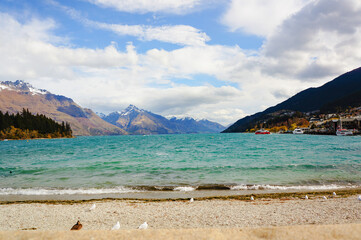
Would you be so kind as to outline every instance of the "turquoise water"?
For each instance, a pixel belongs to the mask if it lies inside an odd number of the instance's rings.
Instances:
[[[158,190],[181,190],[226,189],[242,190],[249,189],[331,189],[341,187],[361,187],[361,136],[347,137],[303,135],[290,135],[218,134],[196,134],[190,135],[115,136],[81,137],[73,139],[30,140],[0,142],[0,194],[57,194],[119,192]]]

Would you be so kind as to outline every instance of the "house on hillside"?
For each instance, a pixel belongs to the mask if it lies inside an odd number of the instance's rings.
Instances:
[[[347,118],[342,118],[341,120],[342,122],[342,128],[349,129],[360,129],[361,127],[361,116],[357,116],[359,117]],[[341,127],[341,123],[339,120],[338,123],[338,127]]]

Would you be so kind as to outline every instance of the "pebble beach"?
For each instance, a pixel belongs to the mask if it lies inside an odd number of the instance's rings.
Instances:
[[[356,195],[345,197],[324,199],[320,196],[308,199],[256,199],[252,201],[226,200],[204,200],[191,202],[183,200],[144,201],[140,200],[99,200],[80,203],[63,202],[59,203],[13,203],[0,205],[0,231],[21,230],[49,230],[64,231],[69,230],[79,219],[83,226],[82,230],[109,230],[119,220],[121,229],[133,230],[146,221],[149,225],[149,229],[182,229],[205,228],[237,228],[283,226],[317,224],[361,224],[361,204]],[[95,209],[89,210],[95,202]]]

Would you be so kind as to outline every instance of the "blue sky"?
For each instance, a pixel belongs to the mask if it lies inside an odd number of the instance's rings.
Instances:
[[[361,4],[355,0],[156,0],[2,0],[0,4],[0,54],[4,56],[0,62],[0,81],[23,79],[39,88],[44,88],[54,93],[71,97],[82,106],[104,113],[122,110],[130,104],[167,116],[205,118],[225,124],[229,124],[243,117],[280,102],[305,88],[318,86],[345,72],[358,67],[361,59]]]
[[[144,12],[134,13],[122,12],[110,7],[100,7],[85,0],[60,1],[52,0],[33,0],[35,1],[22,0],[14,1],[6,0],[0,4],[1,8],[15,14],[26,15],[22,17],[24,21],[31,16],[36,16],[39,18],[52,18],[57,24],[57,28],[53,30],[56,35],[69,38],[73,47],[102,48],[108,46],[110,41],[115,41],[121,46],[125,46],[127,42],[132,42],[137,46],[137,50],[142,53],[152,48],[171,50],[182,47],[182,44],[174,44],[155,40],[149,41],[143,40],[133,36],[125,35],[119,35],[111,31],[97,28],[82,22],[86,19],[92,21],[110,24],[137,25],[141,25],[157,27],[180,25],[186,25],[191,26],[207,34],[210,38],[208,44],[216,44],[233,46],[238,45],[244,49],[259,49],[262,45],[264,38],[247,34],[240,32],[229,32],[220,21],[220,19],[227,6],[227,1],[214,1],[200,9],[193,9],[188,12],[174,14],[165,12]],[[65,9],[78,13],[78,19],[73,17]]]

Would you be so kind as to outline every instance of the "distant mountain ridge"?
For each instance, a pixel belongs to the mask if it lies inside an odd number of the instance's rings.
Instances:
[[[239,120],[222,132],[243,132],[253,127],[256,122],[266,120],[271,113],[283,110],[288,110],[304,112],[320,111],[325,113],[335,111],[338,109],[343,109],[349,106],[353,107],[361,105],[361,67],[340,76],[318,88],[311,88],[304,90],[283,102],[275,106],[269,108],[264,111],[246,117]]]
[[[70,123],[74,135],[109,135],[132,134],[167,134],[190,133],[218,133],[225,129],[222,125],[206,120],[195,120],[192,118],[178,119],[174,118],[168,119],[162,116],[136,107],[137,106],[131,105],[122,111],[114,112],[108,115],[100,113],[95,114],[92,110],[82,107],[77,104],[70,98],[63,96],[53,94],[46,90],[34,88],[32,85],[21,80],[13,82],[9,81],[0,82],[0,110],[4,112],[15,113],[20,112],[25,108],[34,113],[43,114],[61,123],[62,121]]]
[[[28,109],[33,113],[43,114],[61,123],[62,121],[70,123],[74,135],[99,135],[122,134],[127,134],[127,132],[117,127],[106,122],[96,115],[92,110],[81,107],[71,99],[64,96],[53,94],[45,90],[35,88],[28,83],[21,80],[18,80],[14,82],[8,81],[0,82],[0,110],[4,112],[14,113],[21,112],[23,108]]]
[[[133,105],[129,105],[127,108],[122,111],[113,112],[106,116],[103,116],[102,119],[125,130],[126,131],[131,134],[174,134],[197,133],[216,133],[220,132],[226,128],[217,123],[206,120],[202,120],[198,121],[192,118],[188,118],[180,119],[174,118],[168,119],[160,115],[151,112],[146,110],[140,109]]]

